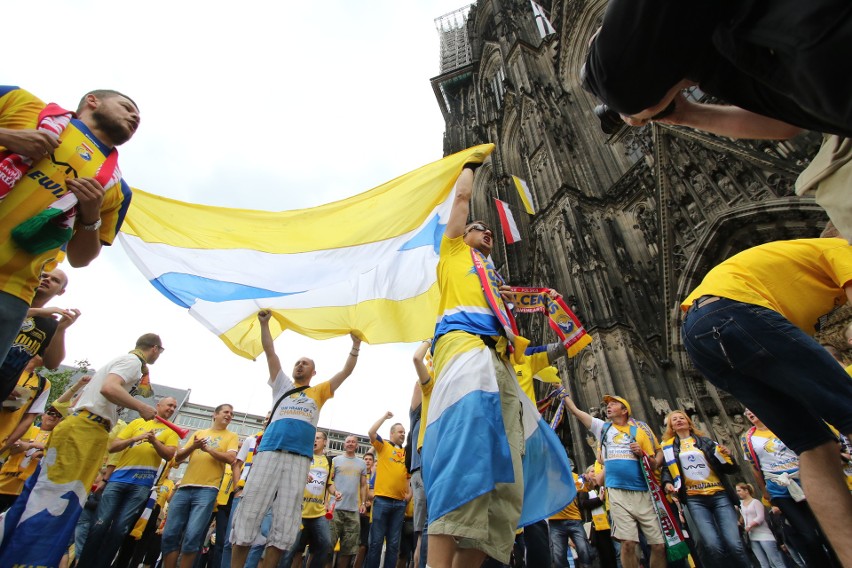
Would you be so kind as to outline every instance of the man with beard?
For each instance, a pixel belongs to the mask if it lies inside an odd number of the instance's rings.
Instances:
[[[0,364],[4,360],[31,304],[43,270],[55,263],[63,245],[70,264],[75,267],[87,266],[98,255],[103,244],[110,245],[119,231],[131,199],[130,187],[122,180],[118,167],[116,147],[128,141],[136,131],[140,120],[137,105],[126,96],[112,90],[96,90],[84,95],[75,114],[52,104],[47,105],[29,92],[14,86],[0,86]]]

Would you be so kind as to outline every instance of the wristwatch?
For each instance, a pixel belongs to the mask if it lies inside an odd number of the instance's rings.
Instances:
[[[98,218],[95,223],[89,224],[83,224],[81,221],[81,229],[88,231],[97,231],[101,227],[102,223],[102,219]]]

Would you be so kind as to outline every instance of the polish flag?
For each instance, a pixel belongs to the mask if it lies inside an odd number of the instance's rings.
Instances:
[[[521,241],[520,233],[508,203],[495,198],[498,213],[507,245]]]

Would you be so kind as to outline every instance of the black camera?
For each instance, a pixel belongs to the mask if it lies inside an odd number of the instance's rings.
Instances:
[[[617,132],[621,127],[625,125],[619,113],[610,109],[605,103],[594,107],[593,111],[595,115],[599,120],[601,129],[606,135],[611,135]]]

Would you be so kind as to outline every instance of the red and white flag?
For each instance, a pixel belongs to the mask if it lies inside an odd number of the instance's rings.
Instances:
[[[495,198],[498,213],[507,245],[521,241],[520,233],[511,211],[507,203]]]

